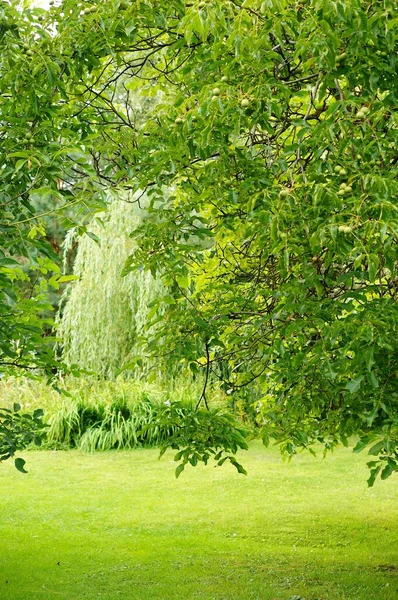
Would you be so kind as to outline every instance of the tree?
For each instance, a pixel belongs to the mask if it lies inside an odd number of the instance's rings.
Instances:
[[[42,14],[44,21],[31,41],[33,56],[20,55],[9,77],[22,70],[31,95],[25,112],[35,111],[38,134],[51,158],[39,164],[52,191],[60,170],[67,185],[61,195],[80,202],[89,188],[95,197],[101,197],[101,189],[111,185],[120,191],[145,191],[150,199],[147,219],[134,235],[139,247],[129,260],[126,270],[141,266],[161,275],[168,290],[163,325],[149,342],[149,351],[166,355],[222,379],[231,395],[257,385],[263,398],[257,406],[265,442],[273,436],[289,454],[318,440],[328,449],[357,433],[361,437],[357,449],[372,443],[371,484],[379,471],[384,479],[397,469],[397,232],[396,73],[397,62],[396,5],[392,0],[307,1],[218,0],[187,3],[177,0],[166,3],[109,1],[82,8],[73,0]],[[151,98],[145,119],[136,117],[136,98]],[[31,149],[13,169],[25,175]],[[27,81],[32,62],[41,82]]]
[[[0,5],[0,288],[0,372],[2,376],[21,373],[34,375],[39,370],[50,378],[62,365],[53,354],[54,338],[52,328],[52,309],[48,293],[51,288],[56,290],[71,277],[62,275],[57,254],[46,236],[46,217],[69,209],[64,218],[64,225],[69,227],[75,223],[70,217],[70,208],[82,204],[86,193],[90,198],[91,206],[98,204],[98,195],[92,194],[88,179],[78,171],[79,161],[84,164],[82,144],[74,146],[70,141],[79,142],[78,136],[69,135],[65,126],[61,138],[57,111],[60,103],[61,91],[54,95],[60,84],[55,79],[61,68],[46,54],[51,40],[51,33],[43,20],[46,11],[22,7],[22,3],[2,1]],[[43,425],[40,410],[32,414],[20,414],[18,404],[12,409],[0,409],[0,461],[9,458],[30,442],[41,443]],[[23,471],[23,459],[15,459],[16,467]]]
[[[102,378],[115,378],[122,369],[129,374],[140,371],[139,365],[143,366],[141,358],[140,340],[150,334],[147,324],[150,305],[157,295],[163,295],[162,284],[142,269],[121,277],[125,261],[134,248],[133,231],[139,223],[143,213],[134,202],[115,200],[110,202],[108,210],[96,218],[88,231],[88,235],[81,236],[77,241],[78,246],[73,271],[78,280],[66,289],[58,321],[58,336],[62,339],[63,359],[70,364],[76,364]],[[72,230],[68,238],[68,247],[74,238]],[[156,373],[159,377],[160,368],[156,368]]]

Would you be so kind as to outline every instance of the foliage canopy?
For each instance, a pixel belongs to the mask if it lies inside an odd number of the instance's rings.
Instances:
[[[19,11],[17,2],[1,3],[1,183],[4,259],[25,254],[27,246],[42,255],[47,253],[35,205],[36,196],[65,205],[101,207],[107,187],[122,193],[144,191],[149,199],[146,217],[134,235],[139,248],[129,259],[124,272],[143,266],[163,278],[168,293],[159,299],[164,311],[161,325],[149,341],[148,351],[222,379],[230,394],[241,394],[250,386],[257,386],[262,394],[258,417],[266,440],[275,437],[290,454],[321,439],[329,449],[354,434],[360,434],[359,449],[377,439],[370,452],[380,458],[372,462],[371,482],[380,470],[384,479],[397,469],[397,352],[397,148],[397,8],[394,0],[301,0],[210,0],[203,2],[108,1],[82,5],[74,0],[67,0],[45,12],[39,9]],[[11,279],[20,267],[3,265],[5,291],[16,288]],[[5,332],[4,353],[20,335],[15,321],[7,321],[16,333]],[[146,102],[144,117],[137,106]]]

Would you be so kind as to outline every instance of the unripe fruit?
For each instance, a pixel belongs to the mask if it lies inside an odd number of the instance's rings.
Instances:
[[[32,134],[31,132],[27,132],[25,136],[25,140],[26,139],[30,140],[32,138]]]
[[[215,101],[219,99],[219,97],[215,95],[212,96],[212,101]]]
[[[200,2],[198,6],[200,7],[198,8],[204,8],[206,6],[206,2],[202,2],[204,1]]]
[[[33,56],[33,51],[30,49],[29,48],[26,52],[26,55],[29,56]]]
[[[184,122],[183,121],[182,119],[178,117],[178,118],[175,119],[175,124],[180,125]]]
[[[360,112],[364,113],[365,115],[369,113],[370,112],[370,108],[367,106],[363,106],[360,110]]]
[[[341,225],[338,227],[338,231],[342,233],[351,233],[352,231],[352,227],[345,225]]]
[[[221,92],[219,88],[214,88],[212,94],[213,92],[213,96],[219,96]]]
[[[365,113],[361,110],[360,110],[356,113],[356,117],[360,119],[363,119],[365,117]]]
[[[342,169],[343,168],[339,165],[337,165],[334,167],[334,171],[337,173],[339,173]]]
[[[344,196],[345,194],[345,190],[346,189],[342,188],[338,190],[337,195],[340,196]]]
[[[287,197],[289,194],[289,190],[285,188],[283,189],[279,192],[279,196],[282,198]]]
[[[248,107],[250,104],[250,103],[249,99],[245,98],[241,101],[241,106],[244,108]]]
[[[344,52],[337,57],[337,61],[341,61],[340,62],[346,59],[347,55],[347,54],[348,53]]]
[[[347,171],[343,168],[341,168],[340,171],[340,175],[343,175],[341,176],[347,175]]]
[[[350,186],[346,186],[345,189],[345,193],[351,193],[352,191],[352,187]]]
[[[226,82],[228,82],[228,78],[225,74],[221,79],[221,81],[225,83]]]

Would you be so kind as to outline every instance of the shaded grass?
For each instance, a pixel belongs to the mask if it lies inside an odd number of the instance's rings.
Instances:
[[[5,600],[84,600],[121,598],[131,600],[287,600],[296,596],[310,600],[396,600],[398,596],[398,482],[393,478],[370,489],[366,487],[366,457],[342,448],[323,461],[304,454],[283,465],[276,449],[266,450],[255,442],[241,458],[249,472],[248,477],[239,476],[229,465],[220,469],[200,467],[186,471],[177,482],[173,475],[175,464],[167,455],[159,463],[156,450],[121,451],[89,455],[78,452],[26,452],[30,474],[23,476],[5,462],[0,469],[0,493],[2,500],[0,574],[0,599]]]

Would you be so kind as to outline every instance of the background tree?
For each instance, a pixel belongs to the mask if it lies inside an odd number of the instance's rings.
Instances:
[[[150,333],[147,325],[151,302],[156,298],[164,295],[163,286],[149,272],[142,270],[121,277],[125,261],[133,250],[135,245],[131,235],[142,219],[143,211],[139,209],[135,202],[123,201],[115,199],[110,205],[108,211],[99,215],[90,227],[87,235],[81,236],[76,242],[78,246],[73,271],[78,280],[67,288],[63,301],[57,330],[64,349],[63,359],[70,364],[77,364],[81,368],[92,372],[100,377],[115,378],[122,369],[129,373],[140,371],[144,368],[141,357],[141,342]],[[75,241],[72,229],[64,251]],[[156,372],[159,377],[160,363],[155,363]]]

